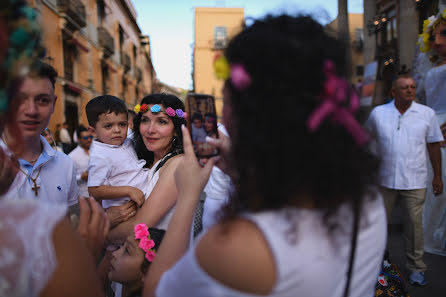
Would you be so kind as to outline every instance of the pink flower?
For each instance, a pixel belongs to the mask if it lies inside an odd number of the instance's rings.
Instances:
[[[134,227],[135,239],[140,239],[147,238],[149,234],[147,225],[142,223],[140,224],[138,224]]]
[[[152,262],[156,254],[155,251],[151,250],[150,250],[146,252],[145,258],[150,262]]]
[[[231,76],[231,81],[235,88],[239,90],[242,90],[246,88],[250,85],[252,81],[251,77],[242,64],[232,64],[231,67],[231,73],[230,78]]]
[[[170,107],[167,107],[165,111],[168,116],[174,117],[175,115],[175,110]]]
[[[150,239],[150,240],[147,238],[143,238],[140,240],[139,247],[145,251],[148,251],[154,247],[155,245],[154,241]]]

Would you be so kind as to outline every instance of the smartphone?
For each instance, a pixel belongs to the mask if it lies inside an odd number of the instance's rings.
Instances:
[[[215,102],[215,98],[211,95],[203,94],[189,93],[186,98],[187,126],[189,130],[196,155],[198,159],[207,158],[218,155],[218,150],[216,147],[206,143],[206,136],[218,138],[217,121]]]

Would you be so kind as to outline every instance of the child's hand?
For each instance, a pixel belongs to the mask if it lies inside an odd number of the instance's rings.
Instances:
[[[134,201],[138,206],[139,207],[143,204],[145,200],[145,196],[143,192],[140,190],[134,187],[129,187],[129,193],[128,195],[132,201]]]

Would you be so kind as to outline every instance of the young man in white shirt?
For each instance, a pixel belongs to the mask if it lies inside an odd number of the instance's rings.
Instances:
[[[423,286],[427,283],[423,273],[428,269],[422,259],[424,251],[422,217],[427,185],[427,163],[426,156],[428,152],[434,175],[432,183],[434,194],[439,195],[443,191],[440,144],[443,138],[440,128],[435,116],[435,112],[430,108],[415,102],[416,87],[413,78],[407,75],[401,75],[393,82],[392,93],[394,99],[389,103],[378,106],[373,109],[365,125],[376,138],[377,146],[377,151],[381,158],[380,177],[381,190],[384,199],[388,220],[397,198],[401,198],[405,215],[404,232],[407,260],[406,266],[410,271],[409,280],[411,284]]]
[[[76,170],[76,177],[79,195],[83,197],[89,197],[88,188],[87,189],[88,174],[89,152],[93,137],[90,131],[87,130],[87,128],[81,125],[76,130],[77,137],[79,145],[68,155],[74,162]]]
[[[2,199],[39,199],[70,206],[77,203],[77,188],[73,161],[66,155],[56,151],[52,148],[41,134],[47,126],[54,109],[57,98],[54,93],[54,85],[57,73],[50,65],[42,63],[35,76],[26,76],[15,93],[16,101],[19,105],[14,116],[15,122],[6,126],[0,144],[7,154],[14,154],[20,165],[20,171],[16,176],[12,185]]]

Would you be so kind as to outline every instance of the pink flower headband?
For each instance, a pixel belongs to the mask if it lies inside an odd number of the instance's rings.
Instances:
[[[229,64],[225,56],[219,53],[214,57],[214,69],[216,77],[220,79],[227,80],[229,77],[233,86],[238,90],[243,90],[250,86],[252,82],[252,79],[250,75],[242,64],[238,63]]]
[[[152,262],[156,254],[156,250],[154,249],[155,243],[151,238],[148,230],[148,226],[146,224],[142,223],[141,224],[137,224],[134,228],[135,238],[136,240],[140,240],[139,245],[139,246],[145,253],[145,258],[150,262]]]
[[[348,132],[355,140],[357,144],[361,146],[368,142],[369,136],[353,116],[359,109],[360,103],[357,93],[351,88],[345,80],[337,76],[334,62],[330,60],[325,60],[323,69],[326,79],[324,83],[324,88],[322,94],[322,103],[312,112],[307,121],[307,126],[310,132],[315,132],[326,118],[330,118],[332,122],[343,125]],[[350,101],[348,106],[344,106],[343,104],[346,100],[350,96]]]
[[[165,111],[163,111],[166,114],[171,117],[185,118],[187,117],[187,113],[185,113],[182,109],[178,109],[174,110],[173,108],[169,107],[167,107]],[[148,105],[146,104],[137,104],[134,108],[135,113],[144,113],[148,111]],[[156,104],[154,104],[149,110],[153,113],[158,113],[162,111],[162,109],[160,105]]]

